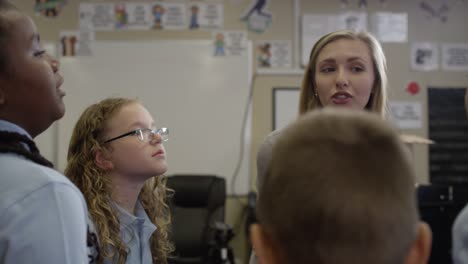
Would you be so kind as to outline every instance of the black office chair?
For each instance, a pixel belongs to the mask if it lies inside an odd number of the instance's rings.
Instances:
[[[452,185],[432,184],[430,185],[420,185],[417,189],[417,195],[419,210],[421,217],[421,219],[428,223],[431,228],[433,237],[431,255],[429,260],[429,264],[448,264],[452,263],[451,251],[452,247],[452,228],[455,218],[468,202],[468,186],[464,185]]]
[[[215,234],[213,228],[216,223],[224,223],[226,192],[226,184],[224,178],[211,175],[175,175],[167,177],[167,186],[175,191],[173,195],[169,200],[169,205],[171,209],[172,219],[172,240],[175,245],[175,256],[168,261],[172,264],[203,264],[210,263],[210,252],[212,252]]]

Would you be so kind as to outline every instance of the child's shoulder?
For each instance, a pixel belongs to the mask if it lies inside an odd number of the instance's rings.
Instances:
[[[77,195],[81,197],[81,194],[77,188],[71,183],[69,179],[59,172],[55,170],[35,163],[19,155],[11,153],[0,153],[0,168],[3,168],[0,172],[0,196],[5,195],[8,199],[12,201],[34,193],[47,191],[46,188],[62,188],[76,192]]]

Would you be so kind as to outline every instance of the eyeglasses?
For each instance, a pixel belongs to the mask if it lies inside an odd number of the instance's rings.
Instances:
[[[160,135],[162,141],[167,141],[169,137],[169,129],[164,127],[162,128],[156,129],[142,128],[131,131],[105,141],[102,143],[108,143],[115,140],[128,136],[136,135],[140,141],[145,142],[145,141],[149,141],[155,138],[156,134]]]

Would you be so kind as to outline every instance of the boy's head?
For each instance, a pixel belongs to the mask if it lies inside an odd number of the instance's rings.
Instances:
[[[429,254],[431,237],[428,225],[419,223],[415,192],[415,179],[407,152],[397,133],[377,115],[362,111],[351,111],[332,109],[309,112],[284,130],[273,148],[272,160],[259,196],[257,207],[258,224],[252,225],[251,234],[254,248],[262,263],[303,263],[326,264],[357,263],[365,264],[426,263]]]
[[[64,91],[60,89],[63,79],[58,71],[59,65],[57,60],[45,52],[40,42],[39,34],[35,25],[31,18],[23,14],[6,1],[0,1],[0,118],[16,124],[24,128],[33,138],[41,133],[55,121],[63,116],[65,112],[65,107],[63,101]]]

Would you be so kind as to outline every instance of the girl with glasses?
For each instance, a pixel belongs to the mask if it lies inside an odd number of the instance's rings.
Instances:
[[[165,200],[167,189],[162,175],[167,171],[166,152],[162,143],[168,139],[168,128],[157,128],[151,115],[144,106],[134,100],[123,98],[108,98],[87,108],[77,122],[70,142],[65,173],[78,187],[83,193],[88,204],[90,225],[95,229],[99,246],[99,254],[95,254],[98,263],[167,263],[167,258],[173,248],[168,238],[168,229],[170,221],[169,210]]]

